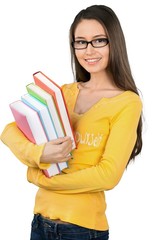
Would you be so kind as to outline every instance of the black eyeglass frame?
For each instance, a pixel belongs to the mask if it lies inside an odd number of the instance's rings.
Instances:
[[[109,40],[106,38],[100,38],[100,39],[101,40],[105,40],[106,42],[107,43],[103,46],[94,46],[93,42],[97,40],[100,40],[98,39],[93,39],[95,40],[87,41],[83,40],[84,43],[86,43],[86,47],[81,48],[77,48],[74,46],[75,42],[78,42],[76,41],[71,42],[71,46],[75,49],[78,50],[82,50],[87,48],[89,43],[93,46],[91,47],[98,48],[102,48],[106,46],[107,44],[108,46]]]

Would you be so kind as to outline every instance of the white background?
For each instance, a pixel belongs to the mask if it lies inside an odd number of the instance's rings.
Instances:
[[[108,207],[107,212],[110,228],[110,240],[142,240],[153,239],[152,225],[153,207],[152,187],[153,183],[152,154],[153,112],[152,107],[153,97],[151,84],[152,80],[152,72],[153,38],[151,33],[153,18],[151,3],[149,0],[141,1],[128,0],[128,1],[109,0],[101,1],[89,0],[65,1],[33,0],[6,0],[0,2],[0,133],[7,123],[13,121],[12,115],[8,106],[9,103],[18,99],[26,92],[25,86],[29,83],[33,81],[32,74],[40,69],[60,85],[74,81],[71,70],[68,36],[69,29],[74,17],[81,9],[93,4],[102,4],[107,5],[114,9],[121,22],[126,39],[128,52],[132,70],[137,86],[141,90],[144,107],[144,121],[143,138],[144,144],[142,153],[136,160],[134,164],[130,165],[118,186],[112,190],[106,193],[107,203]],[[0,142],[0,187],[1,191],[0,196],[0,234],[4,240],[12,239],[15,240],[28,240],[30,233],[30,226],[33,215],[34,198],[37,188],[26,181],[26,167],[17,160],[5,145]]]

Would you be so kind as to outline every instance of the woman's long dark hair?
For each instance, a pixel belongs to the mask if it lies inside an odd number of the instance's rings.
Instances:
[[[106,32],[109,42],[110,51],[108,68],[112,75],[116,86],[123,90],[129,90],[134,92],[139,95],[139,93],[135,84],[131,71],[128,58],[125,40],[123,32],[118,18],[111,8],[103,5],[94,5],[80,11],[75,18],[71,26],[69,38],[70,38],[71,58],[72,69],[77,82],[85,82],[90,80],[90,73],[85,70],[79,63],[77,59],[75,54],[75,50],[72,48],[71,44],[74,40],[74,35],[77,25],[84,19],[92,20],[93,19],[98,21],[104,28]],[[133,159],[141,152],[142,146],[142,116],[141,116],[138,124],[137,131],[137,139],[134,148],[132,152],[128,163]]]

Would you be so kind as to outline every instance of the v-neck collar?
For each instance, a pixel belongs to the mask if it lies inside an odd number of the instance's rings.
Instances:
[[[79,82],[76,82],[75,87],[75,96],[73,102],[72,110],[74,114],[78,116],[82,116],[86,115],[86,114],[94,109],[100,105],[102,105],[100,104],[104,101],[112,101],[117,100],[121,98],[129,92],[128,90],[121,93],[115,96],[109,98],[105,97],[103,97],[100,99],[94,104],[86,111],[83,113],[78,113],[74,111],[75,109],[75,107],[79,93],[80,89],[78,87]]]

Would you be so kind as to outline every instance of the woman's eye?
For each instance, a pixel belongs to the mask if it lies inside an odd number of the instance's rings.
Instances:
[[[104,38],[100,38],[102,39],[96,39],[95,42],[99,43],[106,42],[108,40]]]
[[[82,45],[86,43],[85,41],[76,41],[76,42],[78,45]]]
[[[108,43],[109,42],[107,38],[99,38],[101,39],[96,39],[92,41],[93,45],[96,47],[105,47]]]

